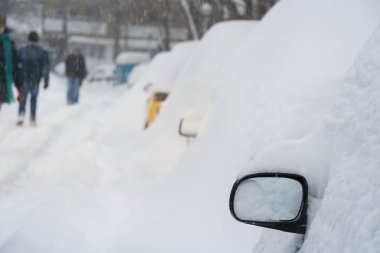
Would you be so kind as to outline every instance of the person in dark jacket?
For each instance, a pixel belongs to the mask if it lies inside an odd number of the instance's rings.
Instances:
[[[86,77],[87,73],[86,65],[85,60],[78,48],[75,48],[71,54],[67,58],[65,64],[66,69],[65,72],[68,79],[67,104],[74,104],[78,103],[79,99],[79,93],[80,87],[84,78]]]
[[[6,20],[5,16],[0,16],[0,108],[3,103],[10,103],[14,101],[14,95],[12,89],[12,83],[14,83],[19,92],[21,83],[19,80],[18,69],[18,60],[16,48],[14,42],[10,38],[10,29],[6,25]],[[22,94],[18,95],[21,96]]]
[[[36,121],[37,98],[39,91],[39,85],[42,78],[44,78],[44,89],[47,89],[49,85],[49,71],[50,67],[48,53],[44,50],[38,45],[39,39],[39,35],[33,31],[29,33],[28,40],[29,44],[19,50],[18,54],[19,58],[19,65],[21,78],[23,82],[22,91],[24,95],[19,100],[19,118],[16,125],[23,125],[26,108],[27,99],[29,94],[31,95],[31,105],[30,124],[35,127]]]

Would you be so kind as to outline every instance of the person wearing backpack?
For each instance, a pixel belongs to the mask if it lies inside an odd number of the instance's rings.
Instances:
[[[48,53],[38,44],[39,40],[38,34],[34,31],[29,33],[28,38],[29,44],[19,50],[19,64],[21,79],[23,80],[22,91],[24,95],[19,99],[19,117],[17,123],[19,126],[23,125],[26,109],[26,103],[30,94],[30,103],[31,107],[30,116],[30,124],[35,127],[36,121],[37,99],[39,91],[39,85],[42,78],[44,78],[44,89],[47,89],[49,85],[49,71],[50,67]]]

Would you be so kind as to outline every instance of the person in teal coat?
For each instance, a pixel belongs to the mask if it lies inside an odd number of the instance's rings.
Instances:
[[[19,79],[18,72],[18,61],[16,48],[14,42],[10,38],[10,29],[6,25],[6,18],[0,15],[0,108],[3,103],[10,103],[15,100],[12,88],[13,82],[17,89],[21,91],[21,83]],[[20,92],[18,96],[22,95]]]

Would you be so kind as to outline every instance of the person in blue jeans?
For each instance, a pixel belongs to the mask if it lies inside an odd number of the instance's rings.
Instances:
[[[86,63],[84,58],[81,53],[79,48],[75,48],[71,54],[67,58],[65,62],[65,73],[68,79],[67,102],[69,104],[75,104],[79,102],[79,98],[80,88],[83,80],[87,74]]]
[[[29,33],[28,40],[29,44],[19,50],[19,65],[21,78],[22,82],[21,93],[19,97],[19,118],[17,122],[19,126],[23,125],[26,109],[26,105],[29,94],[31,97],[30,101],[31,107],[30,120],[30,124],[35,127],[36,121],[37,99],[39,91],[39,85],[43,76],[44,80],[44,89],[47,89],[49,85],[49,71],[50,67],[48,53],[44,50],[38,45],[39,39],[39,35],[33,31]]]

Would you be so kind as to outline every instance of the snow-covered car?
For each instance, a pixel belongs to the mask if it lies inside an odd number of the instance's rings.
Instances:
[[[373,214],[379,214],[379,209],[373,201],[377,192],[371,189],[377,188],[379,176],[374,172],[378,170],[379,158],[375,150],[379,147],[379,135],[377,122],[379,115],[378,83],[380,76],[379,59],[373,56],[380,51],[380,27],[378,27],[358,54],[352,68],[348,70],[342,82],[342,89],[337,93],[330,111],[319,123],[324,126],[303,140],[280,142],[265,148],[253,161],[250,169],[240,174],[231,191],[229,205],[232,216],[239,222],[292,233],[276,234],[267,230],[253,252],[298,252],[377,252],[379,244],[376,238],[363,236],[379,231],[378,223],[370,216],[364,215],[370,209]],[[329,174],[328,180],[317,173],[325,173],[323,166],[329,166]],[[349,217],[361,217],[360,221],[352,222]],[[273,239],[278,243],[273,245]],[[328,244],[320,243],[328,241]],[[350,237],[350,241],[345,240]],[[334,240],[330,240],[334,236]]]
[[[252,252],[284,252],[288,253],[301,252],[378,252],[379,242],[375,235],[379,230],[379,223],[373,218],[379,214],[379,209],[372,201],[377,198],[373,190],[378,183],[378,169],[379,159],[374,150],[379,146],[379,133],[376,121],[379,117],[379,102],[376,85],[380,77],[379,58],[374,56],[380,52],[380,35],[379,18],[374,15],[373,8],[379,10],[380,4],[352,2],[350,8],[360,10],[354,13],[361,17],[356,20],[367,21],[373,26],[363,23],[355,28],[352,25],[345,35],[336,32],[327,46],[341,45],[343,43],[333,44],[347,35],[358,41],[344,49],[345,53],[336,55],[335,59],[342,57],[333,67],[327,68],[322,64],[318,64],[318,71],[307,77],[308,82],[318,85],[322,79],[331,85],[333,90],[320,89],[313,91],[313,99],[325,91],[328,105],[313,123],[308,131],[297,136],[286,136],[280,139],[269,141],[255,150],[251,160],[245,169],[240,172],[230,194],[229,206],[232,216],[240,222],[272,229],[264,229]],[[296,123],[290,129],[294,130],[307,119],[306,114],[312,115],[317,111],[317,107],[310,107],[305,115],[298,111],[287,116],[286,121],[293,117]],[[277,114],[271,121],[281,118],[278,108],[272,106],[280,100],[266,99],[261,106],[270,109],[261,115]],[[273,129],[263,128],[261,134],[277,135],[287,124],[281,119]],[[313,66],[318,58],[324,62],[329,62],[328,56],[314,55],[312,61],[304,59],[304,64],[309,63]],[[341,12],[337,9],[332,18],[339,12],[340,19],[352,22],[346,10]],[[328,29],[337,29],[342,23],[330,22]],[[292,101],[299,93],[281,105],[295,106]],[[305,109],[309,103],[305,100],[297,105]],[[300,87],[306,83],[304,78],[296,89],[300,92]],[[262,137],[257,134],[256,141],[261,142]],[[290,51],[289,60],[293,57],[295,51]],[[263,124],[263,117],[255,123]],[[287,82],[287,88],[291,87],[291,82]],[[279,230],[291,233],[282,233],[274,230]]]
[[[89,74],[88,78],[87,78],[89,83],[101,82],[112,83],[114,79],[115,73],[115,66],[112,64],[108,64],[110,65],[102,65],[96,68]]]
[[[379,23],[379,3],[370,0],[362,1],[348,0],[324,1],[283,0],[250,32],[248,38],[240,37],[233,45],[236,50],[226,50],[225,39],[235,38],[225,26],[217,37],[219,44],[206,35],[177,80],[178,85],[171,91],[171,95],[153,131],[158,139],[165,135],[172,137],[184,113],[195,104],[210,104],[212,108],[207,126],[155,190],[129,218],[126,231],[120,241],[123,245],[118,252],[177,252],[193,253],[226,252],[295,253],[302,243],[300,251],[304,253],[319,252],[377,252],[379,228],[379,204],[375,205],[379,178],[379,134],[377,120],[379,120],[378,89],[376,82],[378,64],[354,64],[355,59],[366,59],[358,54]],[[236,214],[242,221],[261,221],[265,225],[298,232],[304,232],[303,213],[307,214],[306,238],[303,243],[302,234],[281,232],[237,223],[231,218],[228,208],[228,198],[231,184],[237,174],[239,179],[258,173],[285,173],[304,176],[308,183],[308,194],[304,194],[303,185],[292,179],[296,195],[296,201],[286,201],[282,207],[287,207],[293,212],[285,217],[242,216],[240,209]],[[242,207],[249,211],[258,204],[242,196]],[[378,51],[368,52],[368,58],[378,62]],[[336,99],[338,103],[336,115],[329,112]],[[166,149],[151,149],[162,157]],[[231,52],[230,56],[220,59],[224,52]],[[354,66],[354,71],[345,77],[347,71]],[[173,139],[176,148],[181,144]],[[294,228],[295,222],[300,222],[299,226]]]

